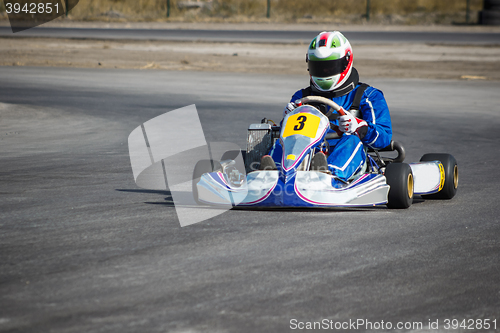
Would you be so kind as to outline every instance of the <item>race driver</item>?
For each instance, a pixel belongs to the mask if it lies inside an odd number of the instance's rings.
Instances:
[[[347,183],[359,172],[364,169],[367,160],[366,147],[377,149],[382,149],[390,144],[392,137],[391,121],[388,107],[383,94],[380,90],[359,82],[359,76],[357,71],[353,66],[353,50],[348,40],[338,31],[322,32],[311,41],[307,51],[306,60],[310,77],[310,86],[295,92],[284,110],[283,117],[296,108],[296,101],[306,96],[322,96],[332,100],[345,110],[351,110],[332,122],[330,131],[337,131],[342,137],[328,141],[330,148],[326,155],[322,153],[318,153],[314,156],[312,164],[316,166],[316,170],[328,170],[340,184]],[[261,169],[274,169],[281,160],[282,150],[281,146],[277,140],[268,155],[264,156],[261,162]],[[359,112],[351,109],[357,96]]]

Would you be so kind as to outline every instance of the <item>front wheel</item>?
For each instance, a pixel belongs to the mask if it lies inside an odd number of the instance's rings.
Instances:
[[[428,161],[439,161],[443,166],[445,179],[443,187],[439,192],[433,194],[425,195],[421,195],[425,199],[449,199],[453,198],[456,194],[458,185],[458,167],[456,159],[452,155],[448,154],[441,154],[432,153],[423,155],[420,160],[421,162]]]
[[[199,199],[197,184],[203,174],[212,172],[221,171],[222,169],[220,162],[212,160],[199,160],[196,165],[193,172],[192,183],[192,192],[194,200],[199,204],[203,204]]]
[[[410,166],[405,163],[391,163],[386,168],[385,175],[387,183],[390,187],[387,206],[392,209],[405,209],[410,207],[413,203],[414,187],[414,183],[413,174]]]

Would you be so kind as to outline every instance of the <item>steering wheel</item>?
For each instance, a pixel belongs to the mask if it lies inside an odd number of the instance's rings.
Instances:
[[[340,115],[346,115],[345,111],[336,103],[331,100],[324,97],[318,96],[307,96],[295,102],[296,105],[301,105],[309,103],[319,103],[327,105],[331,107],[331,109],[324,115],[328,117],[333,113],[332,109],[333,110],[337,111]]]
[[[331,100],[324,97],[318,96],[308,96],[294,102],[297,105],[301,105],[309,103],[319,103],[327,105],[331,107],[329,111],[324,115],[329,118],[332,114],[334,109],[338,114],[342,115],[346,115],[345,110],[336,103]],[[339,131],[337,126],[333,126],[337,128],[331,128],[336,132],[328,133],[325,137],[326,141],[327,140],[340,138],[343,134],[343,133]]]

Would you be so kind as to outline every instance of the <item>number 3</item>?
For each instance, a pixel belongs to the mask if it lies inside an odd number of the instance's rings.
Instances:
[[[307,118],[306,116],[300,116],[296,119],[299,121],[298,125],[294,126],[294,130],[297,131],[299,131],[303,129],[305,125],[305,120],[306,122]]]

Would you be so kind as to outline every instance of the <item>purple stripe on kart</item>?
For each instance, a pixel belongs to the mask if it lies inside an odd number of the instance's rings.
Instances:
[[[226,186],[227,189],[232,189],[231,187],[225,180],[222,176],[223,174],[219,172],[217,172],[218,179],[214,178],[211,173],[208,174],[215,182],[221,185]]]
[[[263,201],[268,198],[275,188],[277,186],[278,180],[277,180],[271,189],[262,197],[261,198],[251,202],[241,203],[238,205],[251,205],[259,203]]]

